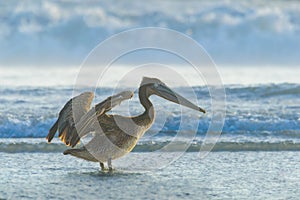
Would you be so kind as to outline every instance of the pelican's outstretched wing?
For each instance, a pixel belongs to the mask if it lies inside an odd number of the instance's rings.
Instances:
[[[75,124],[76,123],[80,120],[83,115],[87,113],[90,108],[92,101],[94,97],[94,93],[90,92],[85,92],[75,97],[68,101],[60,112],[57,120],[53,126],[51,128],[46,138],[50,143],[51,141],[55,135],[55,134],[58,129],[59,134],[59,138],[67,145],[69,145],[69,142],[76,131]]]
[[[125,91],[112,96],[111,96],[88,111],[91,103],[94,96],[93,93],[84,93],[78,96],[71,99],[64,107],[60,112],[58,120],[55,123],[50,130],[47,139],[49,143],[54,136],[58,128],[59,136],[64,143],[73,147],[79,142],[80,138],[84,136],[93,130],[94,124],[97,120],[97,118],[121,103],[124,100],[129,99],[133,96],[133,92],[129,91]]]

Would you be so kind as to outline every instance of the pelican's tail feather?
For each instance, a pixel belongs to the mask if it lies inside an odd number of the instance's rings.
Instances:
[[[58,128],[58,120],[57,120],[54,125],[53,125],[49,131],[49,132],[46,138],[48,142],[51,142],[52,138],[53,139]]]
[[[68,155],[69,154],[78,158],[79,158],[89,161],[95,162],[99,162],[84,146],[83,148],[75,149],[68,149],[63,152],[64,155]]]

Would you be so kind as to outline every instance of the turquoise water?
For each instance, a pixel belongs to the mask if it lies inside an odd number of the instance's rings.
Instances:
[[[112,174],[100,172],[98,164],[87,162],[57,153],[0,153],[1,162],[0,181],[0,198],[11,199],[71,199],[75,198],[84,199],[179,199],[292,199],[298,199],[300,194],[299,188],[300,184],[300,152],[255,152],[212,152],[204,159],[200,159],[197,153],[187,153],[182,157],[165,168],[152,171],[135,171],[118,165]],[[147,156],[152,153],[131,153]]]

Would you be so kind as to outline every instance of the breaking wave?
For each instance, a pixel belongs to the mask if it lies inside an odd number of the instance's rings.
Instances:
[[[298,148],[298,141],[300,137],[300,84],[264,84],[260,85],[247,86],[239,85],[226,85],[227,105],[226,117],[221,139],[225,137],[231,138],[219,148],[222,149],[232,146],[238,149],[238,144],[245,142],[248,149],[257,148],[264,148],[269,149],[273,148],[288,149]],[[45,138],[49,129],[56,119],[59,111],[72,94],[72,89],[67,87],[55,88],[31,87],[27,88],[13,87],[8,88],[0,88],[0,106],[1,110],[0,117],[0,138]],[[199,119],[199,114],[188,109],[181,110],[177,105],[170,103],[166,104],[165,101],[159,98],[153,98],[154,103],[157,113],[157,118],[155,123],[145,136],[150,141],[156,142],[161,138],[166,136],[174,137],[178,131],[190,133],[196,128],[196,136],[202,137],[206,132],[210,123],[210,99],[208,91],[205,87],[193,87],[194,91],[198,99],[199,105],[207,109],[208,113]],[[114,112],[126,115],[133,115],[143,112],[136,94],[134,99],[129,102],[130,111],[128,114],[128,107],[122,105],[114,110]],[[42,144],[33,147],[30,145],[26,147],[27,143],[22,144],[21,143],[7,145],[1,144],[2,151],[7,151],[24,148],[30,150],[30,148],[51,151],[52,147]],[[96,91],[96,98],[95,102],[99,102],[103,99],[110,95],[111,88],[103,88]],[[181,94],[188,98],[192,95],[183,88],[178,88]],[[142,151],[150,144],[145,144],[136,148]],[[59,145],[55,144],[58,149],[64,148]],[[285,141],[291,141],[287,147]]]

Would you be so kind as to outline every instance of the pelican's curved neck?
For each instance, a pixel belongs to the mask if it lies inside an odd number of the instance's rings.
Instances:
[[[154,118],[154,113],[155,115],[154,111],[153,104],[150,102],[149,97],[151,94],[148,89],[147,85],[144,85],[139,88],[139,98],[140,102],[143,106],[145,108],[145,112],[142,114],[145,114],[149,116],[153,121]]]

